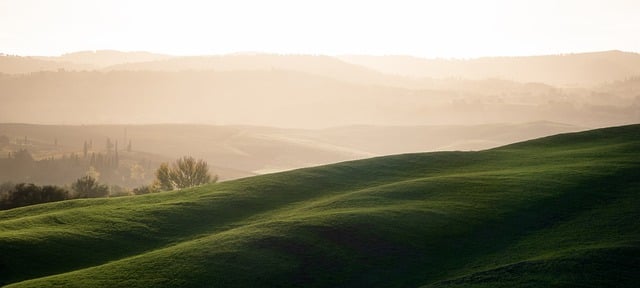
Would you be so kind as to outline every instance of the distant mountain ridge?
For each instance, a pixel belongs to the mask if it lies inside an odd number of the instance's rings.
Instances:
[[[135,52],[125,52],[114,50],[100,50],[96,51],[82,51],[65,54],[58,57],[39,57],[41,60],[66,61],[80,64],[91,65],[99,69],[113,65],[151,61],[158,61],[171,58],[175,56],[139,51]]]
[[[285,55],[254,53],[235,53],[223,55],[177,56],[140,52],[124,52],[112,50],[97,50],[71,53],[56,57],[32,57],[0,56],[0,73],[14,74],[63,69],[75,71],[84,70],[182,71],[187,70],[214,70],[219,71],[242,70],[291,70],[333,77],[339,79],[359,79],[358,82],[377,83],[386,85],[394,82],[406,84],[416,80],[407,78],[428,78],[439,79],[454,78],[476,80],[493,78],[521,82],[538,82],[562,86],[574,86],[595,85],[640,76],[640,54],[631,52],[610,51],[554,55],[511,57],[487,57],[467,59],[431,59],[408,56],[372,56],[360,55],[328,56],[306,55]]]
[[[432,89],[370,84],[291,70],[245,70],[241,71],[189,71],[175,72],[153,71],[131,71],[41,72],[17,75],[0,74],[0,122],[10,122],[64,124],[186,123],[258,125],[295,128],[318,128],[351,125],[468,125],[511,122],[516,123],[539,121],[543,120],[592,127],[637,123],[640,119],[638,112],[640,95],[622,90],[607,90],[596,93],[592,90],[565,90],[542,84],[525,84],[500,80],[420,82]]]
[[[338,58],[351,63],[361,65],[383,73],[414,77],[478,79],[495,78],[521,82],[538,82],[564,86],[573,86],[596,85],[605,82],[620,80],[640,75],[640,54],[631,52],[613,51],[554,55],[514,57],[487,57],[471,59],[427,59],[408,56],[342,56]]]
[[[249,53],[209,56],[180,57],[143,52],[87,51],[52,58],[0,56],[0,122],[13,122],[63,124],[100,123],[185,123],[259,125],[295,128],[316,128],[353,125],[466,125],[550,121],[590,127],[598,127],[636,123],[640,120],[640,93],[637,82],[640,72],[640,55],[617,51],[548,56],[482,58],[466,60],[434,60],[397,56],[356,56],[348,58],[317,55],[284,55]]]
[[[45,60],[38,57],[32,57],[12,56],[7,55],[3,56],[0,56],[0,74],[4,73],[7,74],[25,74],[43,71],[50,71],[67,70],[76,71],[93,70],[97,68],[92,65],[80,64],[62,60],[58,61]]]

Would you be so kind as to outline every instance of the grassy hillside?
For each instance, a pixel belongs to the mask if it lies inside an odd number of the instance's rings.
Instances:
[[[284,286],[326,287],[349,286],[410,287],[576,287],[635,287],[639,281],[640,249],[640,124],[549,137],[479,152],[443,152],[389,156],[253,177],[182,191],[121,198],[79,200],[39,205],[0,212],[0,281],[12,287],[148,287]]]

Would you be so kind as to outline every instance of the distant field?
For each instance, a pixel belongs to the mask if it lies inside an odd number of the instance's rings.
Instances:
[[[119,140],[123,167],[137,163],[145,167],[148,182],[152,181],[154,169],[162,162],[170,161],[178,157],[189,155],[206,160],[223,181],[275,171],[280,171],[391,154],[445,150],[481,150],[520,141],[566,132],[572,132],[587,129],[578,126],[549,122],[532,122],[534,123],[455,126],[345,126],[322,129],[292,129],[251,126],[225,126],[178,124],[146,125],[70,125],[0,124],[0,137],[6,135],[12,144],[0,144],[0,158],[6,157],[8,153],[24,148],[29,150],[36,159],[67,156],[72,153],[82,155],[84,141],[90,141],[93,145],[88,153],[105,153],[107,137],[114,143]],[[131,142],[133,152],[126,152],[125,148]],[[0,182],[19,179],[4,179],[0,173]],[[22,144],[27,137],[27,145]]]
[[[87,199],[37,205],[0,212],[0,283],[15,287],[354,287],[637,287],[640,275],[640,124],[553,136],[477,152],[438,152],[388,156],[252,177],[173,192],[106,199]]]

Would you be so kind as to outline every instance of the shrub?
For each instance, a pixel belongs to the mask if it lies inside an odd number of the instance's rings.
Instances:
[[[213,176],[209,173],[208,164],[202,160],[196,160],[192,157],[188,156],[177,159],[169,168],[169,163],[162,163],[158,170],[156,172],[157,184],[161,190],[170,190],[197,186],[208,183],[213,183],[217,181],[217,177]]]

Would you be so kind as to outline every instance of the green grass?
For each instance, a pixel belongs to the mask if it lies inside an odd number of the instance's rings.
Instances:
[[[640,138],[640,124],[549,137],[478,152],[445,152],[397,155],[336,164],[248,178],[180,191],[122,198],[77,200],[26,207],[0,212],[0,282],[13,287],[221,287],[290,286],[321,287],[372,286],[385,287],[635,287],[640,279]]]

